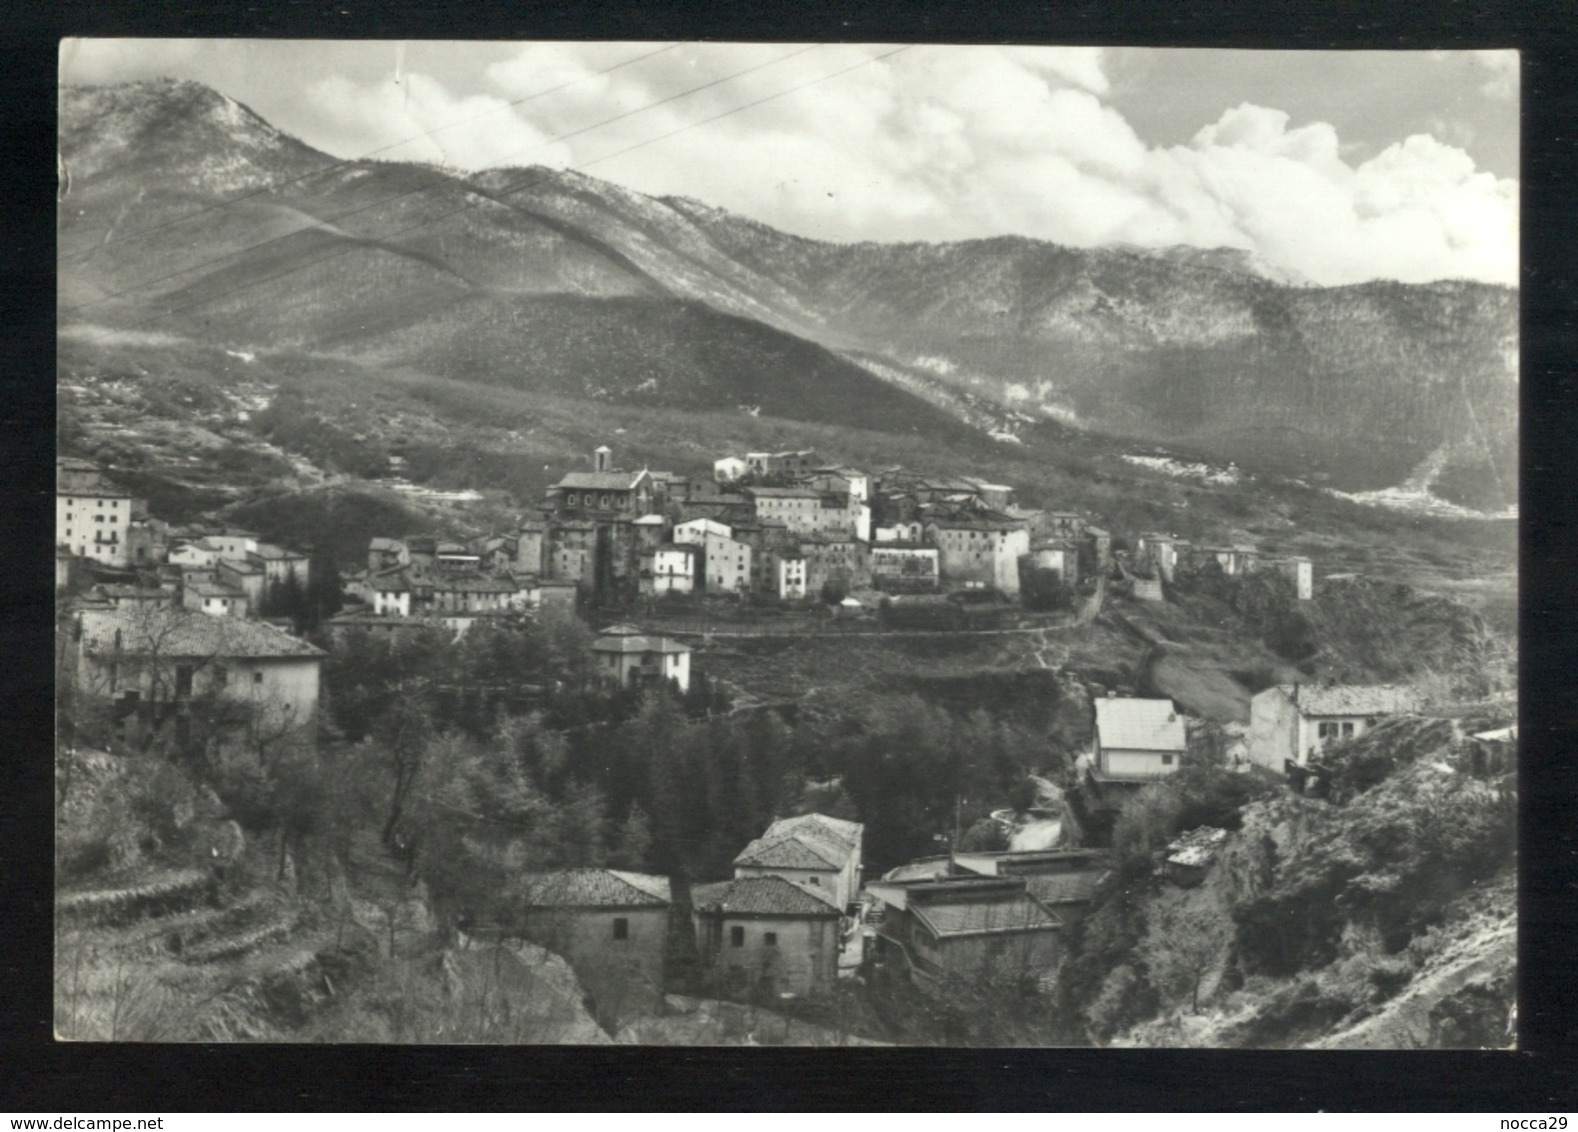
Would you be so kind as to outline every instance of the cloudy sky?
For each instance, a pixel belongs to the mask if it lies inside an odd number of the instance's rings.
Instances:
[[[230,40],[67,40],[61,47],[61,82],[98,84],[166,76],[199,80],[246,104],[283,130],[335,156],[415,159],[467,170],[492,166],[569,165],[647,193],[687,195],[802,235],[833,240],[943,240],[1017,233],[1077,246],[1117,243],[1245,248],[1292,275],[1325,285],[1388,277],[1413,282],[1449,277],[1516,283],[1519,101],[1516,52],[1295,52],[1044,47],[760,44],[357,42]]]

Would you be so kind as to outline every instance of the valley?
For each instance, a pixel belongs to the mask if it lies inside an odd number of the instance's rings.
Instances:
[[[837,243],[801,238],[686,197],[651,197],[571,169],[447,170],[410,163],[330,159],[198,83],[62,88],[57,447],[59,531],[87,522],[88,476],[164,542],[135,564],[113,538],[56,553],[63,691],[58,709],[56,1035],[63,1040],[1391,1047],[1500,1045],[1515,972],[1517,581],[1517,291],[1468,281],[1316,287],[1233,249],[1072,248],[1017,236],[943,243]],[[132,620],[213,623],[204,600],[244,574],[263,576],[225,631],[263,651],[251,682],[214,649],[145,662],[176,669],[127,694]],[[284,740],[259,724],[265,661],[310,668],[310,707]],[[1012,915],[1049,950],[973,947]],[[930,564],[923,581],[873,573],[877,550]],[[771,564],[754,578],[742,546]]]

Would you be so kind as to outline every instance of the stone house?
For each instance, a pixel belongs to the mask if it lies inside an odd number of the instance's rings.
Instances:
[[[515,570],[519,573],[544,577],[549,574],[547,561],[548,525],[545,519],[528,517],[523,519],[516,534],[516,549]]]
[[[1109,696],[1095,700],[1095,719],[1093,761],[1095,772],[1099,777],[1111,780],[1145,781],[1171,775],[1179,769],[1187,750],[1187,738],[1184,720],[1171,699],[1145,699]]]
[[[821,998],[835,987],[841,939],[842,911],[829,893],[773,875],[757,875],[697,886],[691,891],[699,954],[717,973],[728,993]]]
[[[267,585],[284,583],[293,576],[298,584],[305,588],[310,582],[309,558],[303,553],[259,541],[254,548],[243,555],[222,555],[221,558],[242,557],[263,569]]]
[[[266,575],[263,567],[251,561],[222,559],[214,565],[214,581],[245,594],[249,610],[255,613],[262,608],[266,582]]]
[[[186,610],[151,609],[147,610],[87,610],[76,615],[71,632],[78,688],[112,700],[123,715],[171,708],[208,693],[256,708],[255,722],[261,726],[311,737],[316,723],[322,650],[271,626],[235,617],[222,617]]]
[[[375,573],[410,564],[409,552],[403,540],[384,537],[375,537],[370,540],[368,553],[367,568],[370,573]]]
[[[940,518],[926,523],[927,538],[939,549],[939,568],[943,582],[950,586],[991,587],[1015,597],[1020,591],[1019,564],[1021,558],[1029,553],[1029,533],[1022,522],[983,516]]]
[[[824,465],[815,469],[808,480],[811,485],[825,491],[853,496],[858,502],[869,503],[871,496],[871,478],[866,472],[848,465]]]
[[[567,960],[592,1001],[591,1012],[605,1029],[612,1030],[635,1018],[659,1013],[663,1004],[664,968],[671,908],[669,878],[604,868],[577,868],[525,875],[521,880],[521,936]]]
[[[1418,700],[1412,688],[1390,685],[1344,685],[1288,684],[1269,687],[1251,698],[1251,716],[1247,744],[1251,762],[1282,773],[1290,765],[1302,767],[1329,745],[1358,737],[1386,717],[1417,710]]]
[[[1075,540],[1064,538],[1041,539],[1031,545],[1030,562],[1034,568],[1056,571],[1063,582],[1069,585],[1077,585],[1079,580],[1079,545]]]
[[[736,877],[777,875],[801,885],[815,887],[831,895],[837,908],[846,909],[856,900],[860,888],[863,830],[862,824],[817,814],[808,814],[774,821],[762,835],[747,845],[733,862]]]
[[[804,537],[799,542],[800,552],[806,560],[806,587],[809,595],[817,596],[828,582],[835,581],[850,589],[868,588],[871,581],[871,558],[869,544],[847,535],[838,536],[824,534]]]

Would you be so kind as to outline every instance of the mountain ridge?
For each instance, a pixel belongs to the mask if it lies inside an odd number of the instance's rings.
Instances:
[[[973,426],[1007,433],[1044,419],[1191,449],[1289,475],[1329,476],[1353,491],[1393,486],[1432,452],[1446,450],[1454,479],[1515,462],[1517,291],[1463,280],[1412,285],[1382,281],[1328,288],[1274,280],[1245,248],[1070,248],[1015,234],[946,243],[831,243],[795,235],[685,196],[651,197],[578,171],[533,167],[464,173],[407,163],[331,158],[282,133],[241,104],[196,83],[62,89],[62,159],[73,178],[61,214],[63,322],[76,315],[123,327],[149,321],[244,348],[277,343],[481,375],[490,356],[517,366],[549,296],[568,320],[541,372],[564,373],[591,364],[637,366],[635,352],[601,349],[586,328],[610,326],[609,304],[637,298],[675,303],[670,318],[643,324],[653,356],[711,365],[703,380],[644,390],[667,404],[747,404],[755,356],[709,349],[694,336],[728,338],[737,331],[684,304],[761,324],[762,360],[815,357],[775,336],[804,340],[845,364],[815,362],[820,381],[794,381],[801,414],[826,415],[816,402],[906,404],[902,427],[945,427],[928,413],[968,402]],[[632,392],[653,376],[610,374],[608,387]],[[1255,436],[1300,436],[1297,452]],[[116,237],[129,215],[142,231]]]

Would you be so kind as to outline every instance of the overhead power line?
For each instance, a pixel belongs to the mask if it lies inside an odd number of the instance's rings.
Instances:
[[[207,205],[154,225],[133,229],[66,257],[69,263],[90,258],[105,247],[155,233],[311,178],[320,176],[485,117],[524,105],[591,79],[602,77],[644,60],[684,46],[684,42],[677,42],[640,55],[599,71],[584,75],[552,87],[376,148],[355,156],[341,159],[286,179],[270,183],[246,193]]]
[[[130,286],[67,309],[65,314],[74,315],[115,299],[124,297],[153,286],[312,231],[327,230],[350,217],[437,189],[455,187],[458,179],[449,173],[439,173],[422,184],[342,212],[309,225],[186,266],[160,276],[140,280]],[[547,139],[506,155],[501,160],[512,160],[603,127],[653,110],[666,104],[817,49],[820,45],[811,45],[658,100]],[[433,219],[441,219],[454,214],[459,209],[443,213]],[[390,235],[399,235],[411,229],[403,229]],[[387,236],[366,238],[387,239]]]
[[[434,216],[429,217],[395,231],[375,237],[366,237],[348,246],[263,277],[250,280],[234,288],[204,295],[201,299],[187,305],[166,310],[125,327],[107,328],[99,337],[105,337],[111,333],[122,333],[138,329],[246,290],[251,289],[361,249],[364,244],[371,242],[385,242],[432,224],[477,206],[474,199],[468,199],[464,204]],[[863,60],[834,72],[816,78],[701,120],[641,141],[591,160],[566,167],[566,169],[577,169],[608,161],[632,151],[667,139],[692,129],[700,127],[840,76],[911,49],[906,45]],[[495,202],[545,182],[549,175],[539,175],[525,180],[496,193],[484,195],[472,190],[474,194],[482,200]],[[643,110],[650,109],[703,88],[698,87],[682,93],[627,113],[619,117],[628,117]],[[711,86],[746,73],[742,71],[704,85]],[[72,311],[84,309],[95,304],[84,304]],[[320,228],[331,222],[322,222],[311,227]],[[747,70],[755,70],[772,64],[763,64]],[[782,61],[790,56],[784,56],[773,62]],[[263,243],[272,243],[283,236]],[[296,231],[310,231],[310,227]],[[452,179],[446,179],[446,183],[453,183]]]

